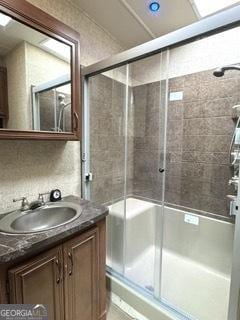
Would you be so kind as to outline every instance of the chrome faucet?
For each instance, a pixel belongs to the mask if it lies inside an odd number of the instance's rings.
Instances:
[[[43,193],[39,193],[38,201],[41,202],[42,207],[44,204],[45,206],[45,202],[46,203],[44,199],[44,195],[46,195],[50,194],[50,192],[47,192]]]
[[[29,209],[29,203],[26,197],[23,197],[19,198],[13,199],[13,202],[23,201],[21,203],[21,209],[19,210],[24,211],[30,210]]]
[[[46,192],[44,193],[39,193],[38,200],[31,202],[29,206],[30,210],[34,210],[45,205],[46,203],[44,199],[44,195],[50,194],[50,192]]]
[[[34,210],[45,205],[46,203],[44,199],[44,195],[50,194],[50,192],[47,192],[43,193],[39,193],[38,200],[32,201],[30,204],[26,197],[16,198],[18,199],[13,199],[13,202],[22,201],[20,210],[22,211],[33,210]]]

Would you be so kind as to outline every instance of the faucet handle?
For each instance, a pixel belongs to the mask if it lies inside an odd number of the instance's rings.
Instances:
[[[41,203],[44,204],[45,203],[44,199],[44,195],[50,194],[50,192],[46,192],[44,193],[39,193],[39,198],[38,196],[39,201],[43,202]]]
[[[13,203],[14,202],[22,201],[21,206],[21,211],[25,211],[29,209],[29,203],[26,197],[19,197],[21,198],[17,198],[13,199]]]

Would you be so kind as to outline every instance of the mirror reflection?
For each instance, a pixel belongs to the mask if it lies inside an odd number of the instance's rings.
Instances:
[[[0,129],[27,131],[35,130],[39,131],[62,132],[71,132],[72,115],[71,108],[71,48],[70,46],[33,29],[11,18],[4,14],[0,13]]]

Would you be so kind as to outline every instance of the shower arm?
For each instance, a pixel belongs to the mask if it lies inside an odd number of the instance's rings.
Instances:
[[[240,72],[240,65],[227,65],[229,66],[222,67],[223,71],[232,70],[239,70]]]
[[[221,67],[218,68],[213,71],[213,75],[216,77],[223,77],[226,71],[231,70],[235,70],[240,71],[240,65],[238,64],[231,64],[233,65],[228,65]]]

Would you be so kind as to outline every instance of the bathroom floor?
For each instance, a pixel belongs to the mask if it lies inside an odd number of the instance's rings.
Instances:
[[[130,317],[119,308],[116,306],[112,304],[110,304],[108,311],[107,320],[136,320],[131,317]]]

